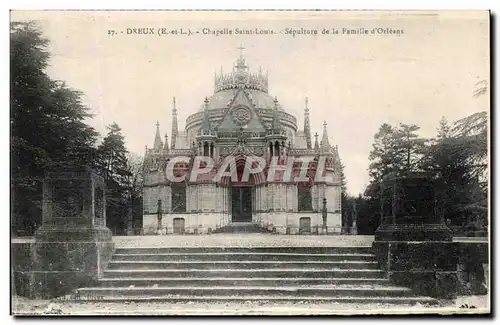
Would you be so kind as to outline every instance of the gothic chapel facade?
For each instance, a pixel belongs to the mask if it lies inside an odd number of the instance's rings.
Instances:
[[[330,144],[325,123],[320,142],[316,132],[314,144],[311,137],[308,101],[305,101],[303,130],[298,128],[296,118],[286,112],[279,102],[268,93],[268,76],[260,71],[256,73],[250,71],[244,58],[241,54],[230,73],[222,73],[214,76],[214,95],[205,99],[198,112],[189,116],[186,120],[184,132],[178,128],[176,101],[174,97],[172,111],[172,128],[170,144],[166,133],[163,142],[157,122],[153,148],[146,148],[144,161],[143,210],[143,234],[153,234],[159,232],[168,234],[177,233],[204,234],[224,230],[232,225],[249,224],[259,229],[285,234],[313,234],[325,232],[335,234],[341,232],[341,165],[337,147]],[[276,181],[254,175],[245,183],[234,183],[207,177],[200,181],[171,182],[165,174],[169,162],[179,156],[190,157],[190,162],[175,165],[176,171],[189,173],[195,156],[204,156],[212,158],[216,165],[229,156],[233,156],[236,161],[237,171],[239,177],[245,168],[244,157],[249,155],[261,157],[268,162],[274,158],[281,164],[286,164],[289,159],[306,156],[316,157],[311,165],[314,170],[320,156],[326,157],[325,173],[331,177],[318,181],[312,176],[308,182],[297,182],[292,179],[285,181]]]

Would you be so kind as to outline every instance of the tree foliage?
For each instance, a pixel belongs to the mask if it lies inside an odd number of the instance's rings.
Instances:
[[[425,139],[418,136],[419,127],[411,124],[400,124],[397,128],[387,124],[382,124],[374,138],[373,147],[369,157],[370,163],[369,168],[370,182],[365,190],[363,198],[359,198],[359,216],[358,227],[361,233],[368,233],[376,229],[374,221],[380,222],[380,187],[382,178],[390,173],[399,173],[409,171],[422,171],[431,172],[436,182],[437,213],[441,215],[452,224],[462,228],[484,228],[487,223],[488,202],[487,198],[488,186],[488,160],[487,125],[488,121],[486,112],[477,112],[450,124],[445,118],[440,119],[436,137],[431,139]]]
[[[134,189],[133,176],[128,159],[128,152],[125,146],[125,140],[121,132],[121,128],[115,123],[113,123],[107,127],[108,133],[99,146],[97,150],[98,155],[97,164],[97,168],[105,180],[107,188],[107,209],[106,213],[108,226],[113,232],[122,234],[127,229],[128,223],[128,218],[131,208],[132,194]]]
[[[127,157],[128,164],[132,177],[131,185],[132,185],[131,197],[132,213],[132,226],[135,232],[135,234],[139,234],[138,230],[143,228],[142,227],[143,201],[142,194],[143,183],[144,181],[143,162],[144,158],[133,153],[129,153]]]
[[[45,71],[49,64],[50,56],[48,49],[49,41],[44,37],[36,24],[32,22],[12,22],[10,26],[10,82],[11,136],[12,214],[13,229],[19,229],[31,234],[41,223],[41,184],[46,169],[58,164],[69,164],[76,165],[87,164],[95,158],[95,143],[97,135],[94,129],[86,124],[85,120],[91,116],[81,100],[81,93],[69,87],[63,82],[51,79]]]

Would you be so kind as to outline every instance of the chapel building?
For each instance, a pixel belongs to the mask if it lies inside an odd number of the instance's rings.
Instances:
[[[229,74],[222,71],[214,76],[214,94],[206,98],[198,111],[186,118],[184,130],[179,130],[176,99],[173,99],[170,144],[166,133],[163,140],[157,122],[153,148],[146,148],[143,169],[144,173],[143,196],[143,234],[154,234],[160,232],[164,234],[180,233],[201,234],[223,231],[237,225],[251,225],[256,229],[285,234],[340,234],[342,225],[341,210],[341,164],[337,147],[330,143],[325,122],[320,141],[316,132],[314,143],[311,138],[310,115],[307,96],[305,100],[303,129],[298,127],[296,117],[288,113],[268,91],[268,74],[261,71],[251,72],[244,57],[240,55]],[[230,177],[214,178],[217,169],[229,157],[234,159],[239,179],[248,166],[244,161],[247,156],[257,156],[265,160],[266,166],[261,173],[250,175],[247,182],[233,182]],[[197,156],[210,157],[214,162],[214,170],[190,182],[189,173]],[[277,170],[273,179],[267,178],[272,160],[280,164],[292,166],[292,175],[285,178],[285,171]],[[168,171],[176,157],[189,157],[188,161],[176,164],[170,172],[176,175],[187,174],[184,182],[173,182],[167,177]],[[300,171],[300,157],[314,157],[307,170],[308,180],[294,180]],[[324,177],[319,180],[313,176],[322,156],[324,159]]]

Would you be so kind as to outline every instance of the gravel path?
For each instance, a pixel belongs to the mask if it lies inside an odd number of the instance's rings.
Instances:
[[[238,234],[187,235],[139,236],[113,236],[113,240],[118,248],[141,247],[198,247],[202,246],[223,247],[243,247],[247,246],[254,247],[277,246],[306,247],[339,246],[371,246],[375,236],[369,235],[358,235],[354,236],[336,235],[321,236],[313,235],[283,235],[261,234],[252,234],[240,233]],[[476,238],[470,237],[454,237],[453,242],[488,242],[488,238],[480,237]],[[30,237],[11,238],[11,243],[23,243],[34,242],[34,238]]]
[[[296,247],[336,247],[340,246],[349,247],[358,247],[371,246],[374,236],[313,236],[258,234],[213,234],[211,235],[180,235],[152,236],[114,236],[113,239],[117,248],[127,248],[178,247],[275,247],[283,246]]]
[[[441,314],[458,313],[488,313],[488,296],[472,296],[470,297],[460,297],[454,302],[443,302],[440,306],[433,307],[422,305],[355,304],[341,303],[310,303],[306,302],[286,303],[253,302],[237,303],[208,303],[198,302],[176,303],[114,303],[92,302],[83,303],[69,302],[52,302],[45,300],[30,300],[19,297],[13,298],[13,313],[19,315],[49,315],[53,314],[60,315],[325,315],[348,314],[380,314],[437,313]],[[477,308],[458,308],[466,303]]]

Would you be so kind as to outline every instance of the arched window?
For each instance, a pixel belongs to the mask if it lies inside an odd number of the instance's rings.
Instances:
[[[203,156],[208,157],[209,155],[209,146],[208,142],[204,142],[203,149]]]
[[[280,145],[278,141],[276,141],[275,144],[275,149],[274,151],[276,156],[279,156],[280,154]]]
[[[299,184],[297,187],[298,193],[298,211],[312,211],[312,188],[309,184],[303,185]]]
[[[270,156],[273,156],[273,144],[271,143],[269,143],[269,152]]]
[[[186,187],[184,186],[177,185],[171,187],[172,199],[172,212],[186,212]]]

